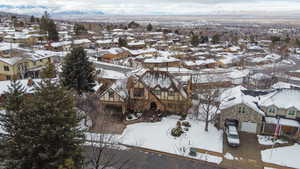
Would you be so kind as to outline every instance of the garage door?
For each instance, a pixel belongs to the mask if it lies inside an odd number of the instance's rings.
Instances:
[[[249,122],[242,122],[241,127],[241,131],[251,133],[256,133],[257,125],[257,123]]]

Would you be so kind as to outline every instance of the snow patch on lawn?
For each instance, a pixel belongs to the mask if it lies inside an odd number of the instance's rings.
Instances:
[[[298,144],[294,144],[293,146],[281,147],[279,148],[269,149],[261,151],[262,159],[264,162],[273,163],[279,165],[296,168],[300,168],[300,162],[299,158],[300,154],[300,145]]]
[[[281,139],[278,139],[274,141],[273,140],[273,136],[267,136],[257,135],[258,140],[259,144],[264,145],[269,145],[280,144],[284,144],[289,142]]]
[[[209,131],[207,132],[204,131],[205,123],[201,121],[188,119],[187,120],[191,125],[186,132],[179,137],[173,137],[171,134],[171,129],[175,128],[177,122],[181,118],[178,116],[168,116],[170,117],[163,118],[161,122],[151,123],[141,123],[129,125],[127,127],[120,138],[120,143],[133,146],[141,147],[154,150],[175,154],[184,156],[188,156],[189,151],[191,147],[196,148],[223,153],[223,133],[221,130],[217,130],[212,124],[209,124]],[[199,159],[207,158],[206,162],[207,161],[218,163],[223,160],[221,159],[223,158],[210,155],[204,155],[200,153],[197,153],[197,157],[192,157]]]
[[[234,160],[234,156],[231,154],[227,152],[224,156],[224,158],[228,159],[229,160]]]
[[[223,158],[215,156],[208,154],[201,153],[197,153],[197,156],[195,157],[188,156],[191,158],[199,159],[200,160],[209,162],[219,164],[222,162]]]

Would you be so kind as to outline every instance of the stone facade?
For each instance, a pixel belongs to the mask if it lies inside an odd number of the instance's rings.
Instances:
[[[219,123],[220,128],[224,128],[225,121],[228,119],[229,120],[236,120],[239,122],[238,125],[238,129],[241,129],[241,126],[242,122],[253,122],[257,123],[257,129],[256,133],[258,134],[261,132],[263,116],[251,108],[244,104],[237,104],[239,105],[235,105],[226,109],[221,110],[221,113]],[[240,112],[240,108],[243,107],[244,107],[244,112]]]

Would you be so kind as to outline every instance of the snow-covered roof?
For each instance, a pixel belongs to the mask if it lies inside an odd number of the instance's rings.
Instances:
[[[259,108],[258,104],[258,100],[257,98],[250,95],[247,95],[242,91],[247,90],[247,89],[242,86],[236,86],[236,87],[229,89],[223,92],[220,97],[221,103],[220,109],[226,109],[236,105],[242,104],[246,105],[257,112],[258,113],[264,116],[265,116],[265,113]]]
[[[265,117],[266,123],[272,124],[276,124],[274,125],[278,124],[278,121],[280,125],[294,127],[298,127],[298,128],[300,127],[300,123],[298,121],[290,119],[280,118],[278,119],[274,117]]]
[[[299,90],[289,89],[278,89],[267,95],[261,98],[260,105],[266,107],[274,105],[275,106],[279,108],[287,109],[294,108],[300,110],[300,92]]]
[[[141,77],[140,79],[148,88],[153,89],[157,88],[158,87],[162,89],[169,89],[173,87],[179,91],[183,97],[187,98],[187,94],[180,83],[170,74],[168,72],[160,71],[146,71]]]
[[[3,42],[1,43],[0,44],[0,51],[2,51],[18,48],[19,46],[19,44],[17,43],[9,43]]]
[[[54,47],[58,47],[70,45],[73,43],[70,41],[63,41],[61,42],[55,42],[51,43],[51,46]]]
[[[164,63],[175,62],[179,62],[180,60],[176,58],[172,57],[167,57],[161,56],[159,57],[155,57],[149,58],[144,60],[144,63],[154,63],[152,64],[159,63]]]
[[[117,80],[120,79],[124,79],[126,77],[124,73],[116,71],[105,69],[101,69],[100,73],[96,76],[99,78],[108,79],[113,79]]]
[[[204,59],[206,60],[202,60],[188,61],[184,61],[184,64],[188,66],[195,66],[204,65],[211,64],[217,62],[213,59]]]
[[[132,46],[145,45],[145,42],[143,41],[140,41],[136,42],[132,42],[128,43],[128,46]]]
[[[24,57],[16,57],[8,58],[0,57],[0,61],[1,61],[10,65],[13,65],[17,63],[22,60],[27,59]]]
[[[282,82],[278,82],[273,85],[272,86],[273,89],[282,89],[287,88],[285,89],[296,88],[300,88],[300,85],[291,84],[291,83]]]
[[[90,43],[92,42],[88,39],[76,39],[78,40],[74,40],[73,43],[77,45],[86,43]]]

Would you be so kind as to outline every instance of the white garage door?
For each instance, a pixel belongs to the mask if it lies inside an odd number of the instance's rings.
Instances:
[[[241,131],[251,133],[256,133],[257,125],[257,123],[249,122],[242,122],[241,127]]]

